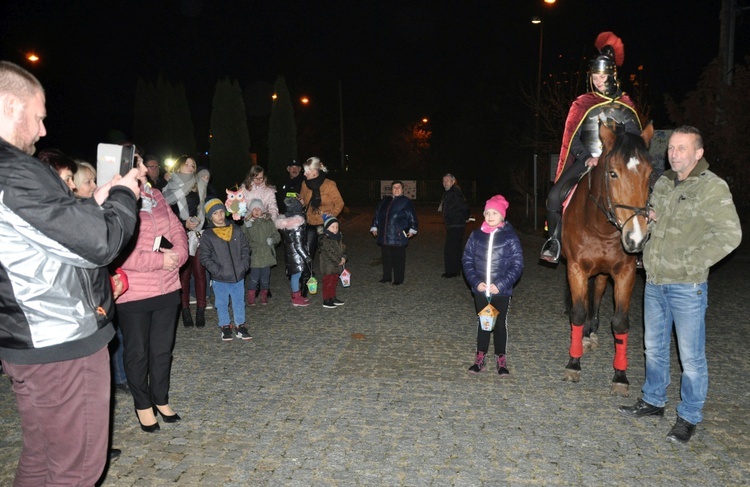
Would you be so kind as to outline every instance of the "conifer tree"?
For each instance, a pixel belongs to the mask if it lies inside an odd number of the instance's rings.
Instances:
[[[297,159],[297,131],[291,99],[284,77],[278,76],[274,85],[274,92],[276,96],[272,107],[269,125],[268,142],[268,166],[266,170],[272,181],[283,181],[285,177],[285,169],[291,159]]]
[[[222,196],[225,189],[241,184],[250,168],[251,162],[249,154],[250,142],[245,107],[239,82],[228,79],[217,81],[213,101],[210,128],[211,133],[210,144],[210,155],[212,178],[213,185]]]
[[[143,147],[148,153],[156,155],[163,159],[169,156],[177,156],[186,153],[195,157],[196,147],[194,128],[183,84],[172,85],[160,75],[155,84],[151,83],[139,78],[136,87],[134,107],[133,140],[137,146]]]

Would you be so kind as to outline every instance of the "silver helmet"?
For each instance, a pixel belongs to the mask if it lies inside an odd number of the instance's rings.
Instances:
[[[590,89],[601,93],[606,96],[612,97],[619,91],[619,82],[617,76],[617,66],[621,66],[624,60],[624,46],[620,38],[615,35],[611,32],[601,32],[594,43],[600,54],[590,61],[589,70],[589,79]],[[592,74],[602,74],[607,75],[604,91],[596,89],[592,79]]]

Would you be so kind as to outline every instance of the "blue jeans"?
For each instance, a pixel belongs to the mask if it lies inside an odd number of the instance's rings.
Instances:
[[[667,401],[667,388],[670,382],[670,347],[672,327],[673,322],[676,332],[679,355],[683,370],[681,378],[681,401],[677,407],[677,414],[686,421],[696,424],[702,421],[702,408],[706,398],[708,386],[708,371],[705,350],[705,314],[707,306],[707,282],[696,284],[673,284],[657,285],[646,282],[644,296],[644,304],[646,372],[646,381],[642,389],[644,401],[658,407],[663,407]]]
[[[290,282],[291,290],[293,293],[301,291],[300,290],[300,280],[302,273],[301,271],[290,276]]]
[[[221,282],[213,280],[213,289],[215,297],[215,305],[218,316],[218,324],[220,328],[231,324],[228,308],[230,299],[234,318],[237,326],[245,324],[245,300],[244,279],[234,283]]]

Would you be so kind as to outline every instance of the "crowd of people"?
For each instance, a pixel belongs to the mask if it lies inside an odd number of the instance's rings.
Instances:
[[[336,218],[345,205],[334,182],[326,178],[327,168],[317,157],[306,160],[302,178],[298,162],[290,163],[290,179],[285,185],[284,214],[279,215],[275,192],[260,166],[252,166],[242,189],[250,207],[244,221],[227,220],[228,208],[211,186],[209,169],[198,166],[195,158],[185,154],[163,175],[157,156],[135,154],[133,169],[97,186],[97,168],[85,161],[75,161],[57,149],[36,150],[36,143],[45,136],[46,98],[42,85],[32,74],[12,63],[0,61],[0,167],[2,250],[0,261],[0,285],[3,303],[0,348],[3,372],[11,379],[23,430],[23,446],[16,474],[15,485],[95,485],[108,459],[120,454],[108,445],[113,377],[116,388],[132,395],[136,420],[143,432],[152,433],[160,429],[158,417],[168,424],[182,420],[169,401],[172,354],[179,315],[185,326],[205,327],[208,291],[213,292],[222,340],[251,339],[245,316],[245,304],[254,305],[257,285],[260,304],[268,304],[270,268],[276,264],[275,247],[283,240],[293,306],[309,306],[310,300],[300,295],[301,277],[313,280],[312,262],[321,239],[320,275],[326,308],[343,304],[336,296],[337,277],[347,258]],[[190,309],[191,298],[196,301],[195,321]]]
[[[345,304],[337,295],[337,285],[349,257],[338,218],[344,207],[343,197],[318,157],[288,163],[289,178],[278,189],[270,184],[262,166],[252,165],[239,191],[245,203],[240,218],[228,218],[229,205],[210,184],[210,171],[185,154],[162,175],[158,157],[137,155],[133,170],[97,187],[96,168],[85,161],[74,161],[55,148],[36,152],[36,144],[45,134],[46,101],[43,87],[35,77],[15,64],[0,61],[0,228],[0,298],[4,302],[0,323],[0,359],[14,389],[23,432],[23,444],[15,485],[95,485],[107,462],[109,422],[112,384],[132,394],[137,423],[147,434],[160,430],[159,417],[167,424],[182,420],[168,400],[176,325],[204,327],[212,292],[222,341],[252,339],[245,306],[269,305],[271,268],[277,264],[277,248],[283,251],[292,307],[310,306],[309,295],[320,281],[323,308],[334,309]],[[678,419],[667,438],[684,443],[689,441],[702,417],[708,379],[705,351],[705,318],[708,269],[738,245],[742,234],[728,185],[707,169],[700,130],[686,126],[674,130],[667,151],[671,167],[656,183],[649,208],[651,238],[644,250],[646,379],[641,400],[618,410],[629,418],[663,414],[669,382],[669,341],[674,322],[683,373]],[[485,201],[482,223],[463,242],[471,211],[454,175],[442,177],[444,192],[439,209],[445,222],[444,278],[464,277],[473,295],[477,324],[476,355],[469,374],[485,371],[490,342],[494,336],[494,365],[499,377],[510,375],[507,359],[507,318],[514,289],[524,267],[520,240],[506,218],[509,202],[500,194]],[[550,235],[540,258],[555,264],[560,257],[560,207],[572,184],[588,168],[597,164],[598,153],[589,125],[579,123],[590,112],[613,117],[627,131],[641,130],[632,101],[621,91],[616,76],[616,49],[597,45],[602,53],[591,63],[591,91],[575,101],[566,126],[558,180],[548,200]],[[375,210],[370,230],[382,252],[382,283],[404,284],[407,246],[420,229],[415,209],[402,181],[395,179]],[[195,299],[195,320],[189,305]]]

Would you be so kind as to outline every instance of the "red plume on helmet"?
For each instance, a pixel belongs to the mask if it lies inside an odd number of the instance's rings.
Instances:
[[[595,47],[603,54],[605,54],[605,46],[610,46],[613,55],[615,63],[618,67],[623,65],[624,59],[624,45],[621,39],[612,32],[602,32],[597,37],[595,41]]]

